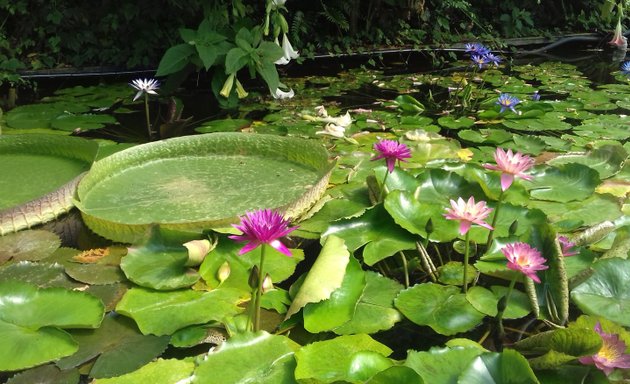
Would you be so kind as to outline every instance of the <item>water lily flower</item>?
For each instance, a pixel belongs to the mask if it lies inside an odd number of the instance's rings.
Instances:
[[[630,368],[630,354],[625,353],[626,345],[623,340],[620,340],[619,335],[604,332],[599,321],[593,329],[602,337],[602,346],[598,352],[595,355],[582,357],[578,360],[583,364],[590,365],[594,365],[608,376],[616,368],[620,368],[625,369]]]
[[[569,240],[569,238],[565,236],[558,236],[558,242],[560,243],[562,255],[565,257],[575,256],[576,255],[580,253],[572,248],[576,247],[576,243]]]
[[[184,243],[183,246],[187,248],[188,252],[188,257],[189,259],[187,263],[188,266],[195,266],[200,265],[206,256],[212,249],[213,247],[209,240],[205,239],[201,240],[194,240]]]
[[[465,44],[465,52],[473,54],[473,53],[478,55],[483,56],[489,53],[490,49],[484,46],[483,44],[475,42],[476,43],[469,43]]]
[[[345,137],[345,127],[337,125],[333,123],[329,123],[325,125],[324,130],[320,131],[317,131],[316,134],[321,135],[327,135],[339,138],[341,138]]]
[[[530,96],[531,100],[535,101],[539,101],[541,96],[540,97],[539,91],[534,91],[532,95]]]
[[[500,113],[502,113],[508,108],[513,111],[513,112],[518,114],[514,107],[521,102],[520,101],[517,97],[515,97],[510,95],[506,93],[501,93],[498,98],[497,104],[501,106]]]
[[[464,236],[469,230],[472,224],[476,224],[491,230],[495,229],[490,225],[484,221],[493,209],[488,207],[485,201],[476,202],[472,196],[465,202],[460,196],[457,201],[450,199],[451,208],[447,208],[447,213],[442,215],[447,219],[460,221],[459,233]]]
[[[395,140],[382,140],[374,144],[373,149],[378,152],[378,155],[372,158],[371,160],[385,159],[389,174],[393,173],[396,161],[401,161],[406,162],[408,158],[411,158],[410,150],[408,146]]]
[[[269,209],[264,209],[253,212],[247,212],[244,217],[241,217],[241,224],[233,224],[234,227],[243,233],[242,235],[230,235],[229,238],[239,242],[248,242],[239,252],[239,256],[254,249],[263,244],[267,244],[287,256],[291,257],[291,252],[279,239],[294,231],[298,227],[289,227],[289,223],[279,212]]]
[[[489,63],[489,62],[486,56],[479,55],[475,54],[473,54],[472,56],[471,54],[471,59],[473,62],[473,63],[477,65],[479,69],[483,68],[483,66]]]
[[[625,61],[625,62],[621,64],[621,72],[626,75],[629,75],[630,77],[630,61]]]
[[[491,53],[487,53],[484,57],[488,64],[489,63],[493,64],[497,67],[498,67],[502,60],[501,57],[499,57]]]
[[[500,250],[508,260],[507,267],[509,269],[521,272],[526,276],[530,278],[537,283],[541,282],[535,272],[548,269],[548,266],[544,265],[546,259],[542,257],[539,251],[526,243],[520,242],[507,244]]]
[[[271,94],[274,99],[280,99],[280,100],[293,98],[295,96],[295,92],[291,89],[288,90],[290,91],[283,91],[279,88],[276,88],[275,91],[272,91]]]
[[[507,190],[511,185],[515,177],[519,177],[526,180],[531,180],[532,176],[525,174],[524,172],[530,169],[534,164],[534,160],[528,156],[518,152],[514,153],[509,148],[507,152],[500,148],[497,148],[494,154],[496,165],[488,164],[483,164],[484,168],[501,172],[501,185],[502,191]]]
[[[628,44],[627,39],[623,34],[621,22],[621,19],[618,19],[618,21],[612,40],[607,43],[621,50],[626,51],[627,49]]]
[[[129,83],[132,87],[138,91],[133,99],[134,102],[139,98],[145,93],[150,94],[157,95],[156,89],[159,89],[160,84],[158,80],[154,79],[136,79]]]

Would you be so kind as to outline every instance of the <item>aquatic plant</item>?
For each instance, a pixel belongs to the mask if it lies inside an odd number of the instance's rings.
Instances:
[[[501,93],[503,94],[500,94],[497,101],[496,100],[496,104],[500,105],[501,108],[499,113],[503,113],[506,109],[510,109],[510,110],[515,113],[519,113],[518,112],[515,108],[516,105],[520,103],[520,100],[516,97],[506,93]]]
[[[147,128],[148,136],[150,140],[153,138],[153,132],[151,127],[148,98],[150,94],[157,95],[156,89],[159,89],[160,83],[155,79],[135,79],[129,84],[138,91],[132,100],[135,101],[143,95],[144,95],[144,101],[145,117]]]
[[[626,353],[626,345],[624,341],[620,339],[618,334],[604,332],[599,321],[595,326],[595,330],[601,337],[602,341],[602,345],[599,351],[595,354],[591,356],[582,357],[578,360],[583,364],[590,365],[594,365],[601,370],[607,375],[611,374],[615,368],[620,368],[625,369],[630,368],[630,354]]]

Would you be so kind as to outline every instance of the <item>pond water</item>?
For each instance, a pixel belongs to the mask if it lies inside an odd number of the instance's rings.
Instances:
[[[475,375],[473,361],[481,355],[491,371],[496,357],[522,369],[530,383],[559,380],[568,372],[576,380],[607,380],[603,373],[580,366],[578,358],[594,354],[602,343],[594,327],[597,321],[629,343],[627,295],[606,296],[608,292],[627,292],[623,273],[629,273],[630,193],[630,77],[620,71],[620,62],[607,52],[574,50],[555,56],[504,55],[500,65],[474,66],[465,52],[413,53],[312,62],[281,69],[282,82],[295,91],[295,97],[276,101],[256,82],[243,83],[251,94],[234,109],[221,109],[208,90],[207,78],[190,79],[172,96],[149,97],[150,124],[160,138],[225,132],[257,133],[300,138],[319,151],[323,145],[335,162],[329,174],[326,159],[318,163],[305,154],[311,147],[282,148],[283,158],[258,159],[239,147],[227,158],[184,153],[188,165],[165,157],[137,168],[131,155],[128,169],[102,173],[108,188],[91,190],[94,206],[84,207],[112,213],[107,222],[91,219],[97,233],[105,226],[113,241],[100,238],[84,227],[76,210],[43,227],[61,235],[63,242],[47,231],[24,231],[0,237],[0,307],[3,296],[40,289],[54,302],[65,302],[48,287],[64,287],[64,292],[86,291],[90,297],[73,297],[86,314],[73,323],[96,331],[75,330],[53,318],[51,327],[66,350],[41,358],[45,345],[32,346],[33,360],[3,366],[2,357],[11,352],[0,347],[0,370],[15,371],[38,365],[32,374],[44,376],[59,369],[84,380],[124,375],[161,356],[151,367],[189,377],[193,370],[207,380],[215,354],[193,363],[185,358],[199,356],[224,333],[235,335],[226,358],[249,359],[261,365],[300,353],[300,358],[273,368],[309,379],[362,382],[345,365],[337,367],[328,356],[355,356],[363,371],[376,375],[395,364],[413,369],[394,377],[420,377],[431,383],[434,366],[464,383]],[[41,81],[38,102],[17,107],[2,116],[3,145],[32,133],[76,136],[99,142],[99,149],[85,147],[79,159],[104,157],[149,141],[142,99],[132,102],[135,92],[124,78]],[[278,333],[251,340],[241,334],[247,316],[238,314],[250,298],[251,268],[263,257],[259,249],[237,257],[241,245],[228,240],[225,228],[183,235],[151,229],[129,248],[115,245],[119,223],[130,227],[158,222],[176,222],[184,209],[204,219],[209,211],[218,218],[239,215],[251,196],[263,197],[272,186],[271,205],[278,205],[319,185],[327,185],[298,217],[299,226],[286,241],[294,255],[289,259],[272,250],[266,261],[276,289],[264,295],[264,328]],[[505,266],[504,246],[517,240],[539,248],[549,267],[538,271],[541,285]],[[486,226],[473,225],[466,233],[443,213],[460,197],[485,201],[493,212],[491,236]],[[525,175],[517,171],[510,188],[503,188],[503,177],[483,166],[496,162],[498,147],[532,159]],[[411,149],[390,173],[383,161],[374,161],[374,143],[392,139]],[[14,185],[29,185],[16,164],[0,163],[0,191],[10,195]],[[181,240],[210,238],[213,250],[203,261],[191,262]],[[563,328],[561,337],[586,337],[572,350],[555,339],[518,344],[518,340]],[[0,233],[9,232],[18,214],[0,210]],[[117,223],[118,199],[135,202],[126,210],[127,222]],[[497,333],[497,312],[506,301],[504,333]],[[109,348],[134,357],[125,361],[103,352]],[[62,156],[68,148],[58,153],[47,149],[33,156]],[[54,174],[30,175],[49,185]],[[18,345],[26,340],[23,332],[10,333]],[[82,197],[69,195],[67,203],[86,204]],[[549,357],[559,351],[570,357],[562,361]],[[220,277],[226,263],[231,267],[228,278]],[[11,319],[27,328],[31,319]],[[285,312],[301,312],[282,323]],[[295,187],[282,187],[292,179],[300,179]],[[213,184],[214,178],[225,179],[228,186]],[[69,180],[83,168],[60,176]],[[165,154],[177,150],[166,145],[159,150]],[[75,352],[69,335],[82,347]],[[134,180],[132,190],[121,177]],[[262,373],[244,372],[250,379]],[[444,65],[431,68],[435,58]],[[570,246],[558,241],[566,235]]]

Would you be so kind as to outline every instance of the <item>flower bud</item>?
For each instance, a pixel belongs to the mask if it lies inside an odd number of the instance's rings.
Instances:
[[[509,230],[509,235],[514,235],[516,232],[518,228],[518,220],[514,220],[512,224],[510,225]]]
[[[274,289],[273,284],[271,278],[269,274],[266,274],[262,284],[262,292],[263,294],[269,291]]]
[[[258,288],[259,278],[259,269],[256,265],[251,269],[250,274],[248,279],[248,283],[251,289],[253,290]]]
[[[433,223],[431,218],[429,218],[425,226],[425,230],[427,233],[428,234],[432,233],[434,229]]]
[[[202,240],[194,240],[184,243],[183,246],[187,248],[188,252],[188,261],[186,262],[186,266],[197,266],[201,264],[206,256],[209,252],[211,250],[212,246],[209,240],[206,239]]]
[[[220,267],[217,272],[217,279],[218,279],[220,283],[222,283],[230,276],[231,270],[230,266],[228,262],[229,261],[225,261]]]

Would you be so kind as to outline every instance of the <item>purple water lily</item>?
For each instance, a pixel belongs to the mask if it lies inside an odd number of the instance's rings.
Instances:
[[[294,231],[298,227],[289,227],[289,222],[283,218],[281,214],[276,211],[267,209],[252,212],[248,212],[241,219],[241,225],[235,224],[233,226],[242,232],[242,235],[233,235],[227,236],[231,239],[240,242],[248,242],[239,252],[240,255],[248,252],[263,244],[267,244],[287,256],[292,256],[290,251],[279,239]]]

